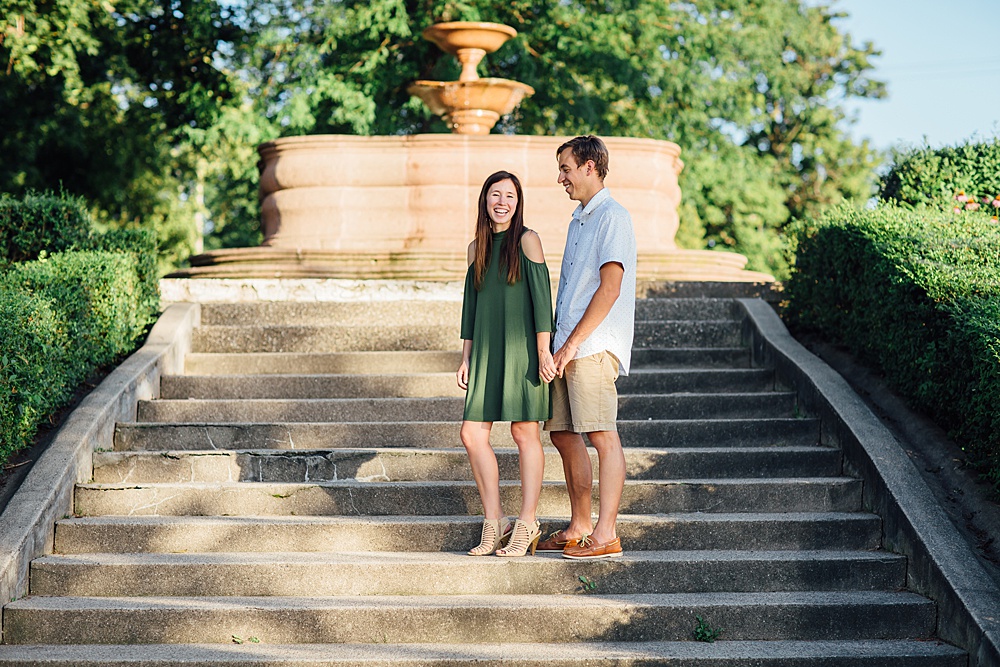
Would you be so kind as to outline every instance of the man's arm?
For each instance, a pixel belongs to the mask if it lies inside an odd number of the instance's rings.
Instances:
[[[600,267],[600,284],[579,322],[573,330],[567,340],[553,356],[553,360],[558,375],[562,376],[565,367],[575,356],[580,344],[587,339],[606,317],[619,296],[625,268],[617,262],[608,262]]]

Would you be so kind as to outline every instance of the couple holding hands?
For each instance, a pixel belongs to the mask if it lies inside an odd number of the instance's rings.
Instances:
[[[461,330],[463,356],[456,378],[466,397],[461,434],[484,510],[481,543],[467,553],[474,555],[522,556],[531,551],[561,552],[564,558],[587,560],[622,556],[616,521],[625,478],[625,459],[616,427],[618,374],[628,374],[634,326],[636,249],[630,215],[603,186],[609,163],[608,149],[598,137],[582,136],[568,141],[557,149],[558,182],[578,204],[568,229],[553,323],[549,277],[539,235],[524,227],[523,194],[519,179],[503,170],[488,177],[480,193],[475,238],[469,247]],[[570,525],[542,540],[536,514],[542,487],[544,459],[538,424],[542,421],[561,457],[571,506]],[[518,452],[521,483],[521,511],[512,524],[503,513],[500,497],[498,463],[488,438],[494,421],[509,421]],[[599,513],[596,525],[591,520],[592,465],[583,434],[597,450],[599,469]]]

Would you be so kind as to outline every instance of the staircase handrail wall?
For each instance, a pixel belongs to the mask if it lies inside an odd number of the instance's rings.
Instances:
[[[93,452],[98,449],[113,449],[116,422],[136,421],[137,401],[158,397],[161,375],[182,373],[185,355],[191,350],[192,330],[200,324],[200,304],[185,303],[169,305],[152,328],[143,346],[112,371],[68,416],[49,445],[39,457],[0,516],[0,603],[5,604],[27,594],[30,562],[36,557],[53,552],[55,522],[72,514],[75,484],[90,481],[93,475]]]
[[[940,638],[969,652],[970,667],[1000,667],[1000,588],[978,561],[933,494],[900,443],[840,375],[794,339],[770,305],[759,299],[737,299],[747,316],[743,324],[743,340],[750,348],[753,366],[774,367],[778,381],[794,389],[804,410],[819,417],[823,442],[840,447],[849,471],[863,480],[863,505],[883,519],[883,547],[908,557],[907,586],[938,603],[937,633]]]

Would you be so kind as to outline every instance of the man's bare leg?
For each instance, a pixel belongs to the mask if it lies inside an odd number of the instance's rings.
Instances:
[[[564,539],[579,539],[592,532],[592,486],[593,476],[592,465],[583,437],[579,434],[569,431],[552,431],[550,435],[551,440],[561,456],[571,507],[571,518],[569,526],[563,531]]]
[[[598,521],[591,535],[592,539],[599,545],[608,542],[616,538],[616,523],[626,475],[625,459],[620,439],[617,431],[598,431],[587,434],[591,443],[598,452],[599,472],[599,512]]]

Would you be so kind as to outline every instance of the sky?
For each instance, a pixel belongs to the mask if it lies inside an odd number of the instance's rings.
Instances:
[[[888,99],[848,103],[846,109],[857,114],[858,122],[849,130],[855,138],[869,138],[877,149],[929,145],[935,148],[964,142],[973,137],[985,140],[1000,136],[1000,0],[829,0],[833,7],[850,15],[837,21],[841,30],[850,34],[855,45],[871,40],[883,55],[873,60],[876,78],[888,83]]]

